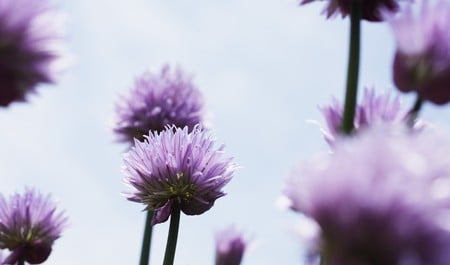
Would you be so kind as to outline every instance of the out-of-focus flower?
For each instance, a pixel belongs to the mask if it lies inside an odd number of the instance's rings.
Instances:
[[[170,68],[167,64],[162,69],[159,75],[147,72],[140,76],[136,81],[134,87],[131,92],[127,97],[122,97],[116,106],[117,120],[114,130],[118,136],[119,141],[133,143],[135,138],[142,141],[149,131],[156,132],[160,132],[164,130],[167,125],[174,125],[181,128],[186,126],[191,130],[197,124],[201,124],[203,117],[203,99],[201,93],[193,84],[190,77],[185,75],[179,67],[175,72],[170,72]]]
[[[125,181],[133,188],[129,200],[145,204],[147,208],[155,212],[152,222],[154,224],[166,221],[171,213],[173,207],[178,206],[186,215],[199,215],[210,209],[213,205],[216,199],[225,195],[222,189],[230,180],[236,167],[231,158],[223,156],[224,145],[216,149],[210,133],[196,126],[189,132],[188,127],[178,128],[172,126],[159,133],[155,132],[149,134],[143,142],[135,140],[135,145],[124,157],[124,169]]]
[[[60,237],[62,230],[66,223],[67,219],[62,212],[58,212],[54,203],[50,200],[50,196],[44,196],[34,190],[26,190],[24,194],[15,194],[8,199],[0,195],[0,248],[10,250],[11,254],[4,260],[4,264],[16,264],[19,260],[23,260],[31,264],[38,264],[42,263],[47,259],[51,252],[54,241]]]
[[[398,89],[403,92],[415,91],[423,99],[441,105],[450,102],[450,30],[450,3],[441,1],[432,6],[426,2],[422,7],[419,14],[414,14],[412,8],[406,9],[404,13],[390,20],[397,44],[397,48],[393,64],[393,74],[394,82]]]
[[[247,240],[243,237],[245,236],[233,227],[230,227],[219,232],[216,236],[216,248],[215,265],[238,265],[240,264],[247,246]]]
[[[389,93],[384,92],[377,94],[376,90],[365,88],[363,94],[362,101],[356,108],[354,123],[354,130],[358,131],[365,128],[379,124],[386,123],[399,123],[406,122],[408,112],[401,110],[401,105],[399,99],[396,97],[392,99]],[[335,141],[340,134],[343,111],[343,106],[339,101],[334,98],[331,105],[319,107],[325,119],[327,125],[327,129],[323,128],[321,130],[327,143],[333,146]],[[413,126],[415,129],[419,129],[423,128],[423,124],[420,120],[416,120]]]
[[[379,22],[384,20],[384,13],[389,12],[395,12],[399,10],[398,0],[327,0],[327,5],[324,12],[328,18],[332,17],[340,13],[344,17],[350,14],[353,1],[357,1],[361,2],[362,8],[362,19],[373,22]],[[306,4],[317,0],[302,0],[301,4]]]
[[[11,103],[17,101],[25,101],[27,94],[34,92],[37,85],[45,83],[52,83],[56,81],[56,75],[58,71],[65,64],[62,45],[63,35],[60,24],[61,15],[52,10],[47,0],[1,0],[0,6],[0,106],[5,107]]]
[[[450,225],[449,215],[450,205],[450,142],[441,135],[431,130],[427,130],[413,134],[406,130],[401,130],[380,126],[343,141],[336,147],[333,154],[321,156],[302,164],[289,179],[284,193],[291,201],[291,208],[308,216],[317,222],[321,230],[320,248],[322,257],[331,265],[352,264],[381,265],[390,264],[394,265],[411,264],[419,265],[436,264],[442,265],[450,263]]]

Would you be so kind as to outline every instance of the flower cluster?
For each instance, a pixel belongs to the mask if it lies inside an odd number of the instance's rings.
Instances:
[[[222,156],[224,147],[214,148],[214,141],[208,131],[196,126],[189,132],[188,127],[178,128],[172,126],[160,133],[154,132],[146,136],[143,142],[135,140],[135,145],[124,157],[125,168],[124,166],[125,181],[134,189],[129,200],[145,204],[147,208],[154,211],[153,224],[160,223],[167,220],[172,211],[173,207],[178,206],[186,215],[197,215],[209,210],[217,199],[226,194],[221,190],[230,180],[236,167],[232,162],[232,158]]]
[[[374,88],[370,89],[366,88],[363,92],[362,102],[356,106],[356,111],[354,121],[354,127],[356,131],[373,126],[386,123],[397,124],[405,122],[409,113],[401,110],[400,100],[396,97],[392,99],[389,93],[385,92],[377,94],[377,92]],[[321,130],[325,139],[330,145],[334,145],[334,143],[340,134],[343,111],[343,106],[337,99],[333,98],[332,104],[320,107],[320,109],[326,121],[327,129],[323,128]],[[414,128],[419,129],[423,127],[422,121],[415,121]]]
[[[133,144],[135,138],[142,141],[149,131],[156,132],[163,131],[168,125],[172,125],[182,128],[186,126],[191,130],[195,125],[203,123],[203,101],[201,93],[191,82],[191,78],[187,76],[179,69],[172,73],[169,66],[164,66],[159,75],[154,74],[150,72],[145,73],[137,79],[134,87],[129,95],[120,99],[116,106],[117,120],[114,130],[118,136],[120,141]]]
[[[216,250],[215,265],[238,265],[240,264],[246,248],[247,246],[247,241],[242,234],[233,227],[228,228],[223,230],[218,233],[216,237]]]
[[[19,261],[25,261],[31,264],[39,264],[45,261],[50,254],[54,241],[60,237],[62,230],[66,224],[67,220],[63,212],[58,212],[55,205],[51,200],[49,196],[45,196],[34,190],[26,190],[24,194],[15,194],[8,199],[0,195],[0,248],[10,250],[11,254],[4,260],[4,264],[15,264]]]
[[[0,6],[0,106],[5,107],[11,103],[17,101],[24,101],[27,94],[34,92],[37,85],[45,83],[54,83],[58,68],[62,66],[63,51],[61,43],[63,36],[56,22],[58,16],[50,7],[48,2],[44,0],[39,1],[29,0],[1,0]]]
[[[332,155],[325,155],[302,164],[288,181],[285,194],[290,199],[292,209],[303,213],[316,221],[321,229],[321,255],[330,265],[339,264],[425,264],[448,264],[450,257],[448,250],[450,246],[450,232],[445,225],[450,221],[448,217],[450,194],[447,187],[450,183],[450,158],[448,154],[450,144],[447,139],[430,130],[416,134],[412,134],[396,127],[377,126],[353,138],[338,143]]]
[[[368,21],[377,22],[383,21],[384,17],[383,13],[388,12],[398,12],[399,8],[398,0],[327,0],[328,2],[326,9],[324,11],[326,14],[327,18],[334,16],[339,13],[344,17],[350,15],[352,3],[355,1],[361,5],[362,18]],[[306,4],[317,0],[303,0],[300,4]]]
[[[415,91],[423,99],[441,105],[450,102],[450,33],[448,29],[450,26],[450,3],[441,1],[434,5],[424,4],[419,15],[415,15],[411,8],[408,9],[401,15],[391,20],[391,24],[397,41],[397,49],[393,64],[394,81],[399,90],[404,92]]]

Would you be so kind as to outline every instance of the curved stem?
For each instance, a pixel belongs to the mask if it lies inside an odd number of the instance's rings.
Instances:
[[[418,116],[419,111],[420,111],[423,104],[423,99],[419,96],[417,96],[416,100],[413,106],[409,112],[408,113],[406,119],[407,125],[412,128],[414,125]]]
[[[155,213],[151,210],[148,210],[147,213],[145,224],[144,236],[143,237],[141,252],[140,260],[139,264],[142,265],[148,265],[149,263],[149,259],[151,243],[152,235],[152,229],[153,227],[151,223],[153,217],[153,213]]]
[[[180,213],[180,209],[178,203],[174,203],[171,215],[169,230],[168,238],[167,241],[166,248],[163,265],[173,265],[173,263],[175,255],[177,240],[179,227]]]
[[[342,132],[345,134],[350,134],[354,127],[354,120],[356,105],[358,83],[359,69],[360,45],[360,24],[362,13],[362,6],[361,1],[352,1],[351,11],[350,26],[350,35],[349,56],[347,78],[347,83],[346,88],[345,99],[344,112],[341,127]]]

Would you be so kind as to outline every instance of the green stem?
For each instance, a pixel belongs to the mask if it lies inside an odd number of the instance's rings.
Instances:
[[[151,245],[152,233],[152,229],[153,227],[151,223],[153,217],[153,213],[155,213],[151,210],[149,210],[148,209],[145,223],[145,227],[143,239],[141,251],[140,261],[139,265],[148,265],[149,263],[150,249]]]
[[[25,265],[25,259],[21,258],[18,260],[18,261],[17,265]]]
[[[345,99],[344,112],[342,122],[341,129],[344,134],[350,134],[354,127],[354,120],[356,105],[358,83],[359,69],[360,45],[360,24],[362,13],[362,1],[357,1],[352,1],[350,23],[350,34],[349,57],[348,61],[347,84],[346,88]]]
[[[179,227],[180,213],[180,209],[178,203],[174,203],[171,215],[169,230],[168,238],[167,241],[166,248],[163,265],[173,265],[175,255],[178,233]]]
[[[418,116],[419,111],[420,111],[423,104],[423,99],[419,96],[417,96],[416,100],[411,110],[408,112],[407,119],[406,121],[408,126],[412,128],[414,125]]]

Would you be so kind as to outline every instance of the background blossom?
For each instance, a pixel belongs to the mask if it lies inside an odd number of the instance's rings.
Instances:
[[[390,20],[391,24],[397,43],[397,50],[395,54],[393,65],[393,76],[394,82],[399,90],[403,92],[415,91],[423,99],[441,105],[450,101],[450,33],[448,29],[450,26],[450,4],[445,1],[439,1],[433,5],[426,1],[422,5],[419,14],[414,14],[411,6],[397,17]]]
[[[361,103],[357,104],[355,113],[354,126],[355,132],[372,126],[389,123],[394,124],[398,124],[405,123],[408,112],[401,109],[401,104],[399,98],[397,97],[392,98],[389,92],[379,92],[374,89],[365,88],[363,92]],[[320,109],[325,119],[327,129],[323,128],[321,130],[325,139],[330,145],[334,145],[336,138],[339,137],[343,111],[343,106],[337,99],[333,98],[331,105],[321,106]],[[415,120],[414,128],[418,130],[423,128],[423,122],[419,120]]]
[[[27,94],[34,92],[37,85],[45,83],[53,83],[56,79],[56,75],[64,65],[65,61],[61,60],[64,54],[62,45],[63,35],[59,23],[62,17],[51,9],[49,2],[45,0],[38,1],[30,0],[2,0],[0,4],[0,92],[0,106],[5,107],[15,101],[24,101]]]
[[[203,99],[201,93],[193,84],[190,77],[183,73],[181,69],[171,70],[169,66],[165,65],[162,69],[159,75],[147,72],[137,78],[134,87],[128,96],[120,99],[116,106],[117,120],[114,130],[118,136],[120,141],[133,143],[135,138],[139,140],[143,140],[145,135],[150,131],[154,131],[159,132],[165,129],[167,125],[173,125],[182,128],[186,126],[191,130],[196,124],[202,123],[203,115]]]
[[[49,196],[45,196],[34,190],[27,190],[22,194],[15,193],[8,200],[0,194],[0,248],[10,250],[11,254],[4,260],[5,264],[13,264],[22,259],[31,264],[39,264],[45,261],[50,254],[54,241],[59,238],[67,220],[63,212],[57,211],[56,206],[51,200]]]
[[[450,158],[447,153],[450,148],[449,140],[438,133],[429,131],[413,134],[402,129],[383,126],[377,126],[366,131],[351,139],[341,141],[332,154],[318,157],[301,165],[295,170],[286,187],[285,194],[291,201],[291,208],[315,220],[321,228],[321,252],[329,264],[448,264],[450,257],[447,250],[450,246],[450,233],[448,229],[448,217],[450,197]]]

